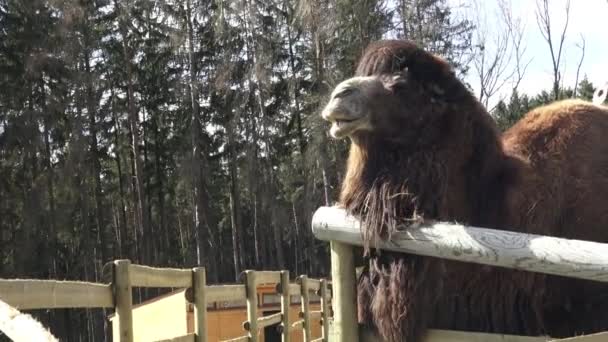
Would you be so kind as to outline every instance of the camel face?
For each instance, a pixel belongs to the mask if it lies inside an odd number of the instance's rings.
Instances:
[[[414,144],[422,138],[428,137],[429,126],[437,126],[436,122],[441,120],[446,108],[445,103],[442,99],[443,91],[440,86],[434,83],[425,83],[411,76],[406,68],[397,72],[367,76],[356,76],[343,81],[334,88],[329,101],[321,113],[322,118],[331,123],[330,134],[335,140],[350,137],[355,142],[361,137],[370,136],[404,146]]]
[[[341,139],[351,135],[357,132],[368,131],[372,129],[371,121],[372,109],[369,104],[370,97],[375,96],[382,96],[383,85],[377,77],[355,77],[346,80],[337,85],[331,95],[330,100],[321,113],[322,118],[327,121],[331,122],[330,135],[335,139]]]

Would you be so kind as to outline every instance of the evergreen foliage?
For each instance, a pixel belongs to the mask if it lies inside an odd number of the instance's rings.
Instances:
[[[202,0],[0,0],[0,277],[5,278],[45,278],[101,281],[103,264],[116,258],[129,258],[135,263],[167,267],[207,266],[209,282],[233,282],[241,269],[289,269],[292,273],[323,277],[329,273],[328,245],[314,239],[309,228],[312,214],[319,205],[333,205],[339,191],[347,144],[327,139],[327,126],[318,115],[332,87],[353,72],[358,57],[369,42],[382,38],[401,37],[411,39],[452,61],[462,76],[466,73],[473,27],[467,20],[456,18],[446,0],[405,1],[371,0],[244,0],[224,1]],[[55,310],[36,312],[61,340],[100,340],[110,333],[100,310]],[[507,103],[501,102],[493,113],[504,130],[530,109],[551,99],[546,92],[530,98],[515,92]],[[594,87],[586,78],[581,81],[577,96],[589,99]],[[161,293],[155,290],[136,292],[136,302]]]

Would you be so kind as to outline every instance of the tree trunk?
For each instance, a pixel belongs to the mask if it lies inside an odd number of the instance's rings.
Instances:
[[[119,2],[115,0],[115,6],[122,9],[120,12],[119,26],[122,38],[124,60],[126,71],[127,95],[128,112],[129,124],[131,132],[131,142],[132,154],[134,165],[133,171],[136,198],[135,209],[135,213],[142,237],[141,245],[142,263],[149,263],[151,250],[149,242],[151,237],[149,233],[150,226],[146,215],[144,211],[148,206],[144,188],[143,176],[143,166],[140,157],[139,147],[140,145],[138,112],[135,106],[135,102],[133,80],[133,67],[131,59],[131,52],[128,43],[127,19],[129,15],[125,9],[126,4],[121,6]]]
[[[157,194],[159,222],[158,234],[154,235],[158,237],[157,245],[154,247],[159,254],[160,260],[164,260],[166,259],[165,255],[168,253],[169,245],[167,244],[163,246],[161,236],[165,236],[166,231],[165,208],[163,186],[164,188],[162,167],[160,139],[161,139],[158,126],[158,118],[155,118],[153,126],[154,130],[154,141],[155,139],[154,147],[155,169],[157,181]]]
[[[148,264],[152,265],[156,265],[157,256],[156,253],[157,251],[154,247],[154,240],[157,235],[154,228],[152,217],[152,204],[150,200],[152,196],[150,193],[150,177],[144,177],[144,198],[146,198],[146,206],[143,213],[146,217],[146,221],[149,225],[147,236],[145,240],[149,249]],[[143,120],[141,124],[142,128],[142,141],[143,163],[143,169],[149,164],[148,147],[148,134],[146,122],[149,120],[149,113],[144,106],[142,108],[142,118]]]
[[[211,230],[213,225],[210,221],[210,205],[205,177],[206,167],[206,156],[203,147],[203,140],[200,114],[198,86],[196,80],[198,74],[196,64],[194,60],[194,30],[191,15],[192,11],[191,0],[186,0],[185,18],[188,36],[188,56],[190,97],[192,109],[191,114],[191,136],[192,158],[192,173],[194,197],[194,224],[197,252],[197,264],[205,266],[210,270],[211,278],[213,281],[216,272],[212,269],[216,266],[212,263],[206,263],[206,251],[210,260],[218,260],[216,253],[216,248],[211,248],[207,251],[204,245],[208,245],[211,238],[211,245],[218,246],[214,242],[214,235]]]
[[[95,95],[93,87],[93,75],[90,64],[90,56],[88,35],[85,34],[85,42],[84,61],[86,76],[86,84],[87,110],[89,118],[90,142],[90,147],[91,159],[93,162],[93,175],[95,182],[95,195],[94,197],[95,203],[97,234],[97,238],[98,244],[97,248],[99,251],[98,260],[101,266],[105,263],[108,255],[107,251],[105,225],[103,214],[103,201],[101,185],[101,165],[99,159],[99,151],[97,137],[97,131]]]
[[[116,108],[112,104],[112,112],[114,123],[114,141],[116,148],[115,157],[114,159],[116,164],[119,189],[120,203],[120,219],[119,230],[122,241],[117,241],[118,249],[118,256],[121,258],[128,256],[132,257],[135,253],[129,247],[131,245],[127,231],[127,215],[126,208],[127,204],[125,198],[126,198],[121,159],[122,151],[119,137],[119,133],[121,130],[119,119],[116,114]],[[114,94],[112,90],[111,95],[112,101],[114,101]]]
[[[228,160],[230,179],[230,210],[231,216],[232,238],[235,278],[237,281],[242,268],[245,266],[242,257],[243,251],[244,253],[241,229],[240,200],[238,175],[237,164],[235,140],[235,122],[237,118],[236,116],[232,116],[227,124],[228,147],[229,153],[229,160]]]
[[[92,252],[94,247],[91,234],[92,230],[90,218],[90,207],[88,194],[89,192],[89,186],[87,182],[86,147],[86,142],[85,138],[82,134],[84,131],[84,121],[81,104],[77,103],[74,130],[75,142],[70,152],[74,157],[75,171],[73,187],[79,189],[77,202],[76,204],[79,209],[81,218],[80,234],[81,266],[84,270],[84,281],[95,281],[96,279],[90,277],[88,270],[93,257]],[[95,336],[100,333],[93,323],[87,310],[87,318],[86,323],[91,325],[87,329],[89,332],[89,336]],[[75,226],[75,230],[79,229]]]
[[[47,175],[46,179],[47,183],[47,194],[49,202],[49,212],[50,218],[48,223],[49,225],[49,229],[47,239],[48,249],[49,253],[48,258],[48,269],[50,272],[51,277],[57,277],[57,246],[56,223],[56,212],[54,184],[54,172],[51,160],[50,131],[50,119],[49,117],[51,114],[48,110],[46,102],[46,91],[42,74],[39,80],[40,102],[40,108],[43,115],[43,135],[45,147],[44,161],[46,169]]]

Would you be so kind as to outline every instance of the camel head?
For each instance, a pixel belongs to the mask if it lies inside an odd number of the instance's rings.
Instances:
[[[333,138],[338,139],[349,137],[356,143],[359,138],[372,137],[391,143],[412,145],[418,142],[440,139],[444,129],[449,126],[450,116],[456,102],[462,109],[463,98],[468,102],[475,101],[467,89],[456,77],[450,65],[442,59],[417,47],[408,41],[380,41],[370,45],[362,57],[354,77],[344,80],[335,87],[327,104],[321,114],[322,118],[331,123],[330,134]]]

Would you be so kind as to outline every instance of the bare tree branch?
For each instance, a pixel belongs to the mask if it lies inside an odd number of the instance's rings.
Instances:
[[[573,95],[577,97],[577,92],[579,80],[580,70],[584,60],[585,54],[585,50],[586,44],[584,36],[581,33],[580,37],[581,41],[575,45],[581,50],[581,57],[578,64],[576,74],[576,76]]]
[[[475,13],[477,13],[475,20],[477,29],[474,34],[475,45],[474,46],[475,51],[473,61],[473,66],[478,78],[479,86],[479,101],[487,107],[491,98],[499,92],[509,80],[512,80],[517,74],[517,85],[521,82],[527,66],[522,67],[520,62],[511,70],[509,64],[513,54],[517,54],[518,61],[523,58],[523,53],[521,45],[523,34],[512,22],[512,16],[510,10],[503,0],[500,0],[500,10],[505,22],[500,25],[495,25],[496,31],[492,33],[492,40],[489,37],[491,33],[485,17],[483,15],[484,11],[480,9],[480,4],[476,1],[473,2]],[[517,33],[519,37],[513,38],[512,33]]]
[[[560,88],[561,74],[560,65],[561,67],[562,50],[569,22],[570,6],[570,0],[567,0],[565,8],[565,20],[566,20],[559,38],[559,45],[556,52],[551,31],[552,29],[548,0],[537,0],[536,3],[537,8],[536,11],[536,17],[537,23],[543,37],[549,46],[553,67],[553,91],[555,100],[559,99],[560,95],[559,92]]]
[[[513,56],[515,59],[515,68],[512,80],[512,91],[517,91],[520,84],[524,77],[528,67],[533,58],[525,59],[526,47],[524,44],[525,30],[525,26],[520,17],[514,19],[511,1],[503,0],[499,0],[498,3],[500,10],[502,19],[509,33],[513,50]]]

